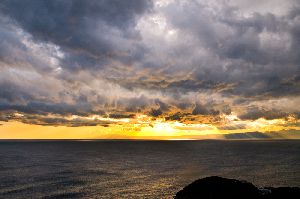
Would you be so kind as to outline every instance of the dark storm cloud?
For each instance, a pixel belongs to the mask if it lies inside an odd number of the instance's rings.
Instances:
[[[239,116],[240,119],[245,120],[255,120],[260,118],[271,119],[277,119],[284,118],[288,116],[289,116],[289,114],[285,112],[283,112],[279,110],[274,109],[270,110],[266,110],[262,108],[252,107],[250,107],[247,111],[240,115]]]
[[[203,105],[199,103],[198,102],[192,112],[193,115],[218,115],[219,113],[219,111],[213,109]]]
[[[17,34],[16,33],[9,30],[10,27],[8,23],[8,20],[6,19],[1,15],[0,16],[0,25],[1,23],[0,30],[0,61],[2,62],[6,62],[12,64],[13,62],[11,58],[11,53],[13,53],[15,48],[21,49],[25,49],[25,46],[20,42]]]
[[[282,118],[298,114],[292,109],[299,109],[300,69],[300,7],[299,2],[288,0],[279,5],[270,5],[269,1],[254,2],[252,11],[247,5],[253,1],[184,1],[176,0],[164,3],[145,0],[120,1],[116,0],[59,0],[46,1],[22,0],[5,0],[0,2],[0,108],[3,113],[7,110],[42,116],[50,114],[86,116],[96,114],[113,118],[132,118],[138,113],[147,114],[154,117],[163,117],[167,120],[189,121],[196,120],[203,116],[212,117],[211,122],[218,119],[220,114],[236,113],[240,119],[254,120],[262,117],[268,119]],[[39,121],[27,120],[41,124],[57,124],[65,122],[58,119],[45,118]],[[277,106],[268,103],[273,100]]]
[[[136,75],[136,78],[124,79],[118,79],[115,81],[127,88],[141,88],[149,90],[160,90],[166,92],[175,93],[196,92],[206,90],[212,90],[215,92],[221,92],[225,94],[249,97],[256,96],[271,98],[272,97],[295,95],[299,95],[299,84],[289,83],[285,80],[295,74],[299,73],[299,60],[296,59],[299,47],[299,36],[298,31],[299,25],[296,19],[299,14],[297,8],[293,8],[285,16],[277,16],[276,13],[261,13],[255,12],[247,16],[243,16],[238,7],[234,7],[221,3],[217,15],[208,4],[193,1],[189,2],[175,1],[161,10],[162,15],[166,17],[168,23],[178,32],[180,39],[174,41],[174,44],[165,43],[153,49],[160,51],[160,48],[167,49],[162,52],[172,63],[163,73],[163,68],[155,72],[147,73],[142,76]],[[179,73],[186,73],[190,71],[194,71],[189,77],[181,80],[171,77]],[[187,42],[183,44],[179,43],[182,38],[183,41],[186,37],[192,40],[192,43]],[[200,50],[205,51],[208,55],[194,54]],[[162,63],[153,64],[153,69],[157,65],[161,67]],[[171,45],[170,49],[165,47],[160,47],[164,45]],[[152,59],[160,59],[159,56]]]
[[[44,114],[55,113],[63,115],[73,114],[80,115],[86,115],[90,113],[92,111],[88,105],[84,106],[74,105],[73,106],[68,104],[62,103],[54,103],[38,102],[32,101],[27,104],[16,104],[4,103],[0,103],[0,110],[14,110],[25,113],[38,114]]]
[[[111,124],[115,124],[118,122],[112,121],[102,120],[98,119],[76,118],[67,119],[59,115],[52,116],[48,115],[34,114],[31,113],[17,114],[16,115],[14,111],[6,111],[4,116],[4,114],[0,116],[0,121],[7,121],[5,122],[12,121],[12,120],[30,124],[49,126],[67,126],[71,127],[86,126],[102,126],[107,127]]]
[[[262,13],[255,12],[246,17],[242,16],[238,7],[230,7],[230,5],[220,3],[221,8],[216,15],[207,4],[194,1],[187,3],[170,4],[166,9],[166,15],[175,28],[184,34],[191,35],[198,46],[189,46],[196,51],[200,46],[204,46],[211,53],[215,56],[220,59],[220,63],[207,62],[208,58],[202,57],[194,66],[198,66],[195,73],[196,82],[200,82],[204,80],[209,80],[213,86],[216,82],[231,83],[237,83],[236,87],[226,91],[240,95],[262,95],[267,94],[271,96],[299,94],[299,85],[284,85],[283,80],[295,74],[299,73],[299,60],[297,60],[299,50],[299,29],[300,25],[297,19],[300,13],[298,8],[291,9],[287,15],[283,16],[278,16],[272,13]],[[188,82],[181,82],[181,86]],[[203,61],[207,65],[202,65]],[[183,17],[175,17],[179,15]]]
[[[159,108],[157,109],[150,109],[152,110],[148,113],[152,116],[155,117],[157,117],[163,114],[163,111]]]
[[[163,102],[159,99],[155,99],[154,101],[156,105],[158,105],[160,110],[164,111],[168,111],[169,107],[167,106],[169,105]]]
[[[33,35],[34,39],[44,42],[51,42],[63,48],[67,54],[66,59],[63,60],[64,65],[74,70],[84,67],[100,67],[107,64],[113,59],[122,59],[122,54],[126,53],[129,49],[125,40],[139,40],[140,37],[138,32],[134,30],[137,16],[144,13],[151,8],[151,2],[147,0],[122,1],[114,0],[105,0],[101,1],[93,0],[88,1],[80,0],[76,0],[48,1],[44,0],[38,1],[27,0],[21,1],[12,1],[8,0],[1,3],[1,11],[12,19],[26,31]],[[119,45],[119,43],[125,42],[124,45]],[[139,45],[136,46],[140,50]],[[135,46],[131,46],[132,50]]]
[[[120,113],[122,114],[118,113],[113,113],[108,115],[110,116],[108,117],[117,119],[124,118],[134,118],[135,116],[135,114],[126,114]]]
[[[168,120],[174,120],[177,121],[175,120],[180,121],[182,118],[183,114],[179,112],[178,112],[174,114],[166,117],[165,119]]]
[[[21,88],[9,82],[1,82],[0,87],[1,85],[0,94],[0,102],[5,103],[14,103],[18,104],[23,102],[26,101],[32,100],[33,98],[32,94],[28,93]]]

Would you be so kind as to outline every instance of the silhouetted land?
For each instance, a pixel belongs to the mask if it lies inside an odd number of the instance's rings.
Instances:
[[[245,181],[241,181],[233,179],[229,179],[216,176],[212,176],[197,180],[187,186],[176,194],[175,199],[220,199],[222,198],[239,199],[241,198],[246,199],[300,199],[300,188],[296,187],[281,187],[275,188],[271,187],[259,188],[250,183]]]

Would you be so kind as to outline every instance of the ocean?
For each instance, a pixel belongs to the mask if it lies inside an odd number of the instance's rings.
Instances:
[[[77,141],[0,141],[0,198],[118,198],[171,198],[182,188],[196,179],[214,175],[231,178],[246,180],[258,186],[300,186],[300,140],[281,140],[223,141],[213,140],[191,141],[139,141],[117,140]]]

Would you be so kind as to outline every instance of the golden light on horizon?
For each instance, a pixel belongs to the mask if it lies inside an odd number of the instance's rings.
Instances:
[[[94,115],[86,118],[90,120],[108,121],[119,122],[117,123],[113,123],[106,127],[100,125],[92,126],[75,126],[77,127],[59,125],[57,126],[45,125],[27,124],[16,121],[3,122],[0,126],[0,139],[197,139],[216,138],[220,139],[223,135],[235,133],[260,132],[264,133],[271,132],[276,132],[291,129],[300,130],[300,127],[296,126],[290,128],[285,126],[289,121],[281,119],[267,120],[262,118],[252,121],[245,121],[237,120],[235,115],[228,116],[227,120],[222,126],[218,126],[211,124],[204,124],[199,123],[187,124],[176,121],[167,121],[163,119],[159,119],[153,120],[149,117],[145,115],[139,115],[135,118],[123,118],[119,119],[109,118],[105,118]],[[69,116],[69,119],[79,118],[79,116]],[[230,126],[230,129],[226,128],[226,124]],[[237,127],[233,128],[235,124]],[[241,126],[244,128],[239,128]]]

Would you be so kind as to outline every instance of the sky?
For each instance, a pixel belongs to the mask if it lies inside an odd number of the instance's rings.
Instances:
[[[291,138],[300,137],[300,0],[127,0],[21,0],[1,0],[0,5],[0,139],[68,139],[115,139],[183,139],[260,137]]]

